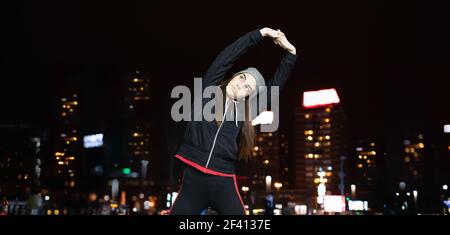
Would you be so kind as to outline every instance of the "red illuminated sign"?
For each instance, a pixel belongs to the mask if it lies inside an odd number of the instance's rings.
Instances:
[[[336,104],[340,102],[339,96],[334,88],[330,88],[332,89],[325,89],[314,91],[308,91],[303,93],[303,107],[308,108],[313,108],[330,105],[331,104]]]

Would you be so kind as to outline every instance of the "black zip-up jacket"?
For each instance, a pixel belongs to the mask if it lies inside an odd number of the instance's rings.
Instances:
[[[188,164],[207,173],[227,174],[231,175],[235,174],[235,164],[238,159],[239,152],[237,140],[242,126],[242,121],[230,121],[225,118],[219,125],[215,120],[211,121],[190,121],[187,125],[183,141],[177,152],[176,157]],[[208,69],[202,80],[203,89],[212,85],[219,85],[221,81],[225,79],[226,72],[230,69],[238,58],[261,41],[263,38],[258,28],[242,36],[233,43],[222,50]],[[286,52],[277,68],[272,80],[267,83],[267,86],[279,86],[281,91],[283,86],[290,75],[297,59],[296,55]],[[224,113],[234,112],[239,109],[240,103],[232,102],[225,104]],[[210,98],[202,98],[202,107],[214,97]]]

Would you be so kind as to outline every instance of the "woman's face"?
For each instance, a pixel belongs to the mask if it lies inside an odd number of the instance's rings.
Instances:
[[[231,99],[240,100],[252,94],[256,89],[256,81],[254,77],[249,73],[240,73],[233,77],[227,85],[226,88],[226,92],[227,96]]]

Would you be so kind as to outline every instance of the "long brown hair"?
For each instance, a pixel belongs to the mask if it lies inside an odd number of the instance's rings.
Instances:
[[[251,123],[250,114],[250,106],[249,97],[245,97],[245,116],[243,125],[241,131],[239,135],[239,145],[238,143],[239,151],[239,159],[247,161],[251,156],[251,150],[253,149],[255,141],[255,131],[254,127]],[[219,87],[221,89],[223,97],[223,103],[226,99],[226,87],[233,78],[229,78],[229,79],[222,81]],[[216,120],[218,124],[220,126],[222,120]],[[216,111],[218,110],[216,107]],[[237,112],[237,110],[234,111]]]

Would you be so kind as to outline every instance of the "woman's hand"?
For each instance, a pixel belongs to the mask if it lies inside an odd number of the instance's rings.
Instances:
[[[274,30],[270,28],[266,27],[262,29],[261,28],[260,32],[263,37],[264,37],[268,36],[272,38],[275,44],[281,46],[282,48],[295,55],[296,53],[296,49],[287,39],[284,33],[279,30]]]
[[[263,37],[267,37],[268,36],[272,38],[273,39],[278,38],[282,36],[284,36],[284,32],[283,34],[280,30],[274,30],[270,28],[266,27],[262,29],[261,28],[260,32]]]
[[[289,42],[284,34],[282,34],[284,35],[273,39],[275,44],[279,45],[280,46],[284,49],[288,51],[290,53],[295,55],[296,53],[296,48]]]

